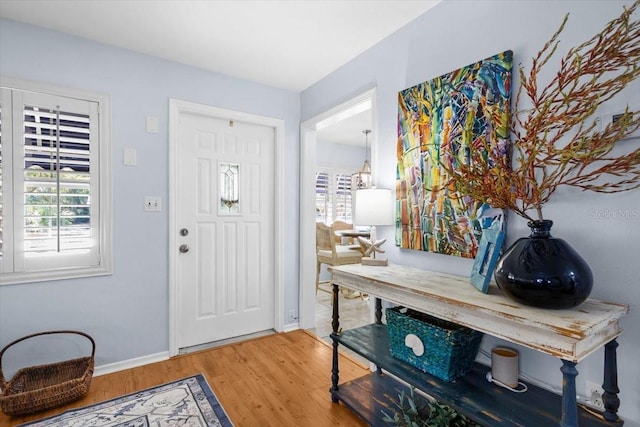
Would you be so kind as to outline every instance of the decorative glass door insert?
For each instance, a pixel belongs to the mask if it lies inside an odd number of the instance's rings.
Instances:
[[[220,189],[220,198],[219,213],[223,215],[239,214],[240,210],[239,201],[239,164],[235,163],[219,163]]]

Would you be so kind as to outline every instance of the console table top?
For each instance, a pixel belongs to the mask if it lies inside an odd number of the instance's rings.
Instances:
[[[479,291],[470,283],[470,278],[392,264],[386,267],[351,264],[330,268],[333,283],[376,296],[388,301],[431,314],[435,316],[569,361],[578,362],[603,345],[620,335],[622,331],[618,320],[629,312],[629,305],[588,299],[582,304],[572,309],[554,310],[531,307],[520,304],[506,297],[495,283],[491,284],[487,295]]]

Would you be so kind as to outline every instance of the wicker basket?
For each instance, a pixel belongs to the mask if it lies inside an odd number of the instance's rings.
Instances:
[[[437,377],[445,381],[452,381],[465,374],[471,369],[480,345],[483,333],[412,310],[399,307],[386,309],[386,315],[391,355],[404,361],[421,370]]]
[[[2,390],[0,397],[0,408],[6,415],[15,416],[33,413],[60,406],[79,399],[85,396],[89,390],[94,368],[95,343],[92,337],[82,332],[66,330],[36,333],[19,339],[10,343],[0,351],[0,386]],[[70,360],[20,369],[10,381],[6,382],[2,369],[2,358],[6,350],[19,342],[35,337],[50,334],[77,334],[85,337],[91,341],[92,347],[91,356]]]

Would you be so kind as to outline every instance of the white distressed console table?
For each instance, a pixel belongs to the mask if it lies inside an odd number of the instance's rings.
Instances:
[[[482,425],[491,426],[542,426],[559,425],[564,427],[587,426],[619,426],[623,424],[616,414],[619,407],[616,358],[617,338],[622,332],[618,321],[630,310],[627,305],[589,299],[579,306],[568,310],[550,310],[524,306],[509,299],[492,283],[488,294],[481,293],[470,284],[469,278],[433,272],[397,265],[382,267],[353,264],[330,268],[333,286],[333,362],[331,395],[334,402],[341,401],[372,425],[383,425],[381,411],[394,412],[387,402],[390,396],[396,398],[400,385],[387,372],[453,407]],[[563,392],[560,396],[530,384],[527,392],[520,394],[512,393],[488,383],[485,378],[488,367],[476,364],[471,372],[451,384],[418,370],[390,356],[386,326],[382,322],[381,300],[405,306],[562,359]],[[585,409],[577,404],[575,380],[577,373],[576,364],[603,345],[605,349],[603,382],[605,411],[601,413]],[[339,287],[346,287],[373,296],[376,302],[376,320],[374,324],[346,331],[340,331],[338,297]],[[374,363],[379,371],[351,383],[339,384],[338,345],[344,345]]]

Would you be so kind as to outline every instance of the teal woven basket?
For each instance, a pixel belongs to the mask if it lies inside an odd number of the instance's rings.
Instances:
[[[412,310],[400,307],[386,309],[386,315],[389,338],[390,351],[393,356],[423,371],[449,382],[464,375],[471,369],[479,348],[483,333]]]

